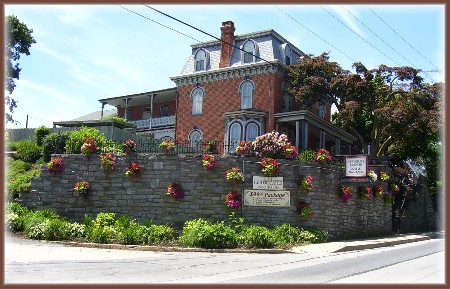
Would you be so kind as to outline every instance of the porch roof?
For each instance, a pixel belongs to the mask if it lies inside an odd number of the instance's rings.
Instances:
[[[281,123],[286,122],[293,122],[301,120],[306,120],[310,124],[316,127],[324,130],[326,134],[339,138],[347,143],[353,143],[358,140],[356,137],[337,126],[329,122],[308,110],[299,110],[301,111],[296,111],[277,113],[274,114],[275,122]]]

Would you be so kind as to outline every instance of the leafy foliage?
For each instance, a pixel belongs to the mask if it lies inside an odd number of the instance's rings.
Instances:
[[[49,128],[48,128],[44,126],[39,126],[35,131],[35,139],[36,143],[38,146],[42,146],[43,142],[43,138],[52,132],[51,131]]]
[[[70,132],[59,132],[57,133],[51,133],[43,138],[42,143],[42,150],[44,157],[44,161],[47,162],[51,159],[51,154],[63,154],[65,151],[65,146],[70,134]]]
[[[6,173],[6,193],[8,198],[11,199],[17,197],[19,193],[24,192],[29,192],[31,185],[31,179],[40,175],[41,170],[39,165],[32,165],[31,163],[25,162],[22,160],[14,160],[10,158],[6,159],[9,169]]]
[[[243,226],[240,234],[239,235],[239,243],[243,245],[244,247],[249,248],[272,248],[275,244],[275,240],[273,232],[269,229],[265,227],[252,225],[253,226]]]
[[[29,28],[14,15],[9,15],[5,17],[5,30],[6,34],[5,39],[5,54],[4,67],[6,76],[4,79],[6,93],[5,98],[5,105],[10,110],[6,114],[6,122],[10,122],[14,121],[12,117],[13,110],[17,107],[16,101],[10,96],[16,86],[14,80],[19,78],[21,70],[18,62],[21,56],[21,54],[30,55],[29,48],[37,41],[32,37],[33,30]]]
[[[106,144],[106,139],[104,135],[98,130],[94,128],[82,127],[79,129],[71,132],[66,143],[65,149],[66,153],[71,154],[81,154],[81,148],[85,141],[85,138],[89,138],[91,137],[94,142],[101,148],[105,142]]]
[[[237,246],[237,239],[236,232],[231,228],[225,225],[224,222],[212,223],[201,218],[189,221],[185,223],[179,239],[181,243],[187,246],[195,247],[210,248],[233,248]]]
[[[39,159],[42,157],[41,148],[31,141],[29,140],[22,140],[14,143],[13,145],[16,149],[15,158],[23,161],[31,163],[34,163]]]

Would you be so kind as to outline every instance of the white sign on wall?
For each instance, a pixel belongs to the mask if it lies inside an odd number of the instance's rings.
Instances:
[[[272,190],[283,190],[283,177],[267,177],[253,176],[253,189]]]
[[[290,207],[290,191],[272,191],[255,189],[253,190],[244,190],[244,205],[249,206],[261,206],[282,207]]]
[[[367,176],[368,166],[368,156],[366,155],[357,155],[353,156],[346,156],[345,161],[345,176],[348,177],[365,177]]]

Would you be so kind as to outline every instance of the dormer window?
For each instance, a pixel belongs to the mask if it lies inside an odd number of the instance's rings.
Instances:
[[[202,49],[200,49],[196,52],[195,57],[195,71],[202,71],[207,70],[207,69],[209,62],[209,54],[206,50]]]
[[[319,116],[319,117],[324,118],[325,118],[325,113],[326,109],[325,108],[325,104],[322,104],[318,103],[317,106],[317,112]]]
[[[286,43],[282,45],[283,54],[284,58],[284,64],[286,65],[290,65],[291,63],[292,55],[292,51],[289,45],[289,44]]]
[[[255,88],[254,83],[250,80],[246,80],[240,84],[239,92],[241,95],[241,109],[248,109],[252,108],[252,100],[253,92]]]
[[[242,63],[249,63],[256,62],[256,56],[258,56],[258,47],[257,43],[252,40],[248,40],[246,41],[245,41],[242,47]]]

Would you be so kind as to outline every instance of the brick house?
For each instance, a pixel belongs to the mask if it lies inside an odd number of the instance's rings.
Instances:
[[[254,140],[257,136],[274,130],[286,133],[291,141],[299,150],[325,148],[332,150],[336,154],[340,154],[341,143],[352,144],[356,141],[355,137],[330,123],[331,105],[314,105],[308,110],[301,109],[287,92],[287,84],[284,77],[287,65],[297,64],[299,59],[304,53],[272,29],[234,36],[235,29],[233,21],[225,21],[221,27],[221,39],[191,45],[192,52],[180,75],[170,77],[177,87],[162,90],[98,100],[104,105],[109,104],[117,107],[118,115],[126,118],[137,125],[137,134],[150,135],[158,139],[174,139],[178,141],[186,141],[192,144],[201,141],[222,141],[231,145],[230,150],[241,140]]]

